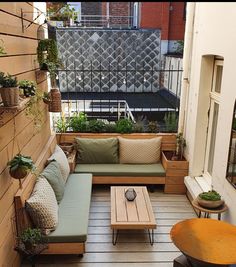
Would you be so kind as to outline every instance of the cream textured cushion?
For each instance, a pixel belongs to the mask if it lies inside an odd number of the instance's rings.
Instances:
[[[70,172],[70,168],[69,165],[68,160],[63,150],[57,145],[56,145],[54,153],[51,156],[48,160],[48,161],[55,160],[58,162],[64,182],[66,183],[68,177]]]
[[[128,139],[120,137],[118,137],[119,141],[119,155],[120,163],[137,164],[152,164],[160,162],[161,144],[162,137],[157,137],[149,139]]]
[[[26,202],[26,208],[36,227],[40,228],[45,231],[44,232],[48,233],[48,231],[54,230],[56,227],[58,223],[58,206],[54,191],[53,190],[46,178],[39,177],[35,185],[32,193],[30,197]]]

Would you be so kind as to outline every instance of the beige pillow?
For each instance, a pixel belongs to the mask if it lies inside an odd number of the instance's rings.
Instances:
[[[30,197],[26,202],[26,208],[36,227],[41,228],[46,233],[47,233],[55,229],[58,223],[58,206],[54,191],[53,190],[46,178],[39,177],[35,185],[32,193]]]
[[[158,163],[160,160],[161,144],[162,137],[157,137],[149,139],[128,139],[120,137],[118,137],[119,141],[119,155],[120,163],[141,164],[151,164]]]
[[[66,183],[68,177],[70,173],[70,168],[67,157],[66,156],[63,150],[57,145],[56,145],[54,153],[52,154],[50,158],[48,158],[48,161],[55,160],[58,162],[64,183]]]

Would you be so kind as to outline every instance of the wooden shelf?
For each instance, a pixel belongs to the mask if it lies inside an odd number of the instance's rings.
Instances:
[[[0,113],[5,113],[3,112],[9,113],[13,113],[18,112],[23,109],[28,102],[29,102],[30,98],[29,97],[27,98],[20,98],[19,105],[15,106],[8,107],[4,106],[3,107],[3,103],[0,104]]]

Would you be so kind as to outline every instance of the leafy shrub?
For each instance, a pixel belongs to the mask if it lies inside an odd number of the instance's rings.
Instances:
[[[36,85],[34,81],[26,80],[21,80],[19,83],[19,88],[22,88],[24,91],[24,95],[27,96],[34,96],[36,91]]]
[[[149,121],[148,124],[148,132],[151,133],[157,133],[158,129],[158,126],[156,121]]]
[[[200,193],[199,196],[201,199],[215,201],[221,200],[221,195],[217,192],[215,190],[211,190],[211,191]]]
[[[72,128],[73,132],[86,132],[88,127],[86,126],[88,126],[87,115],[82,112],[78,113],[80,114],[76,113],[75,113],[73,117],[70,118],[69,126]]]
[[[70,125],[68,121],[65,117],[66,116],[63,116],[57,120],[56,123],[56,132],[58,132],[62,133],[66,132]]]
[[[109,124],[105,124],[104,131],[104,132],[109,133],[115,133],[116,131],[116,124],[112,123],[107,123]]]
[[[104,132],[105,128],[105,123],[103,121],[94,119],[89,121],[88,122],[88,129],[86,129],[90,132],[95,133],[99,133]]]
[[[131,133],[133,129],[133,124],[131,120],[127,119],[121,119],[117,121],[116,124],[116,132],[121,133]]]
[[[178,121],[178,117],[176,113],[177,112],[168,112],[167,114],[166,112],[164,119],[166,128],[166,132],[176,132],[177,130]]]

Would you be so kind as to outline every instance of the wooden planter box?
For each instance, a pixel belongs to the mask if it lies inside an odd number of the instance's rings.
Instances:
[[[188,175],[189,162],[183,157],[183,159],[181,160],[171,160],[172,154],[173,156],[173,151],[162,151],[162,164],[166,171],[166,179],[165,190],[164,188],[165,193],[181,194],[185,194],[186,192],[186,187],[184,183],[184,177]]]

